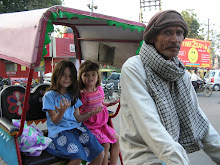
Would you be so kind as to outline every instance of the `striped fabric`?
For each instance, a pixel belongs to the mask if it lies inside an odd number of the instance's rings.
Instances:
[[[81,95],[81,100],[83,104],[80,108],[80,113],[83,113],[90,112],[92,109],[102,105],[103,106],[103,110],[97,114],[88,119],[88,120],[83,122],[86,127],[93,133],[101,144],[106,143],[113,143],[117,142],[117,141],[114,135],[116,134],[115,130],[112,128],[107,124],[108,120],[108,112],[107,107],[102,104],[104,99],[104,92],[101,86],[98,86],[96,91],[92,92],[82,92]]]
[[[100,89],[101,87],[100,85],[97,90],[93,92],[87,92],[81,93],[82,97],[83,106],[82,111],[83,113],[88,112],[89,112],[94,108],[98,106],[101,106],[104,98],[104,94],[102,89]]]

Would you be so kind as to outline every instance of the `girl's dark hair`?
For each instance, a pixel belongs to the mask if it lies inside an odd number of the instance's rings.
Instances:
[[[98,79],[96,85],[96,87],[100,85],[101,81],[100,75],[99,72],[99,68],[98,64],[92,62],[88,60],[85,61],[80,65],[79,72],[78,80],[79,86],[81,90],[85,88],[85,84],[83,83],[82,78],[81,79],[83,73],[86,72],[92,71],[96,71],[98,75]]]
[[[53,90],[59,93],[60,89],[60,84],[59,86],[60,79],[62,76],[65,69],[68,68],[70,69],[71,75],[72,84],[67,88],[68,93],[72,96],[71,102],[71,106],[75,105],[75,102],[76,104],[78,98],[80,98],[80,91],[79,86],[77,80],[77,71],[75,66],[71,61],[65,60],[63,60],[56,64],[56,66],[54,68],[51,79],[51,84],[47,91],[52,90]]]

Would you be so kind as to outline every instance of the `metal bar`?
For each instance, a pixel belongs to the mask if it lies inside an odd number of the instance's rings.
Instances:
[[[119,158],[120,158],[121,165],[123,165],[123,160],[122,155],[120,150],[119,154]]]
[[[28,82],[26,88],[25,95],[24,104],[22,110],[23,110],[22,112],[20,126],[19,133],[15,136],[17,137],[21,136],[21,135],[23,131],[24,123],[26,119],[26,116],[28,104],[30,94],[30,90],[33,76],[34,69],[30,69],[29,67],[29,71]]]
[[[118,115],[120,108],[120,101],[117,107],[116,112],[113,114],[115,115],[109,116],[109,119],[116,117]]]
[[[159,5],[150,5],[148,6],[141,6],[142,8],[145,7],[150,7],[155,6],[155,7]]]
[[[76,27],[75,26],[71,26],[71,28],[72,28],[74,32],[74,37],[76,42],[75,46],[76,44],[76,49],[79,62],[80,66],[81,64],[82,57],[81,46],[79,40],[79,33]]]
[[[106,39],[99,39],[85,38],[78,38],[78,40],[87,41],[95,41],[110,42],[119,42],[134,43],[138,43],[141,41],[139,40],[120,40]]]
[[[44,45],[44,43],[45,35],[40,35],[39,43],[38,48],[38,52],[37,56],[42,56]],[[45,17],[42,21],[41,29],[40,33],[45,34],[46,30],[46,26],[48,19],[46,18]],[[38,58],[37,65],[39,63],[40,65],[40,62],[41,58]]]
[[[74,24],[70,23],[72,24],[68,23],[58,22],[53,22],[53,24],[57,25],[70,26],[110,26],[106,24]],[[111,25],[114,26],[116,25]]]
[[[18,137],[14,137],[16,150],[18,160],[18,164],[21,165],[22,165],[22,162],[20,150],[19,146]]]
[[[159,2],[161,0],[148,0],[150,1],[145,1],[139,3],[148,3],[155,2]]]

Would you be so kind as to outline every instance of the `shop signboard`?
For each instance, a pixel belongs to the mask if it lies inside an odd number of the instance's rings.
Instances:
[[[211,66],[211,62],[210,58],[211,50],[210,45],[211,47],[211,42],[209,41],[200,40],[188,38],[186,38],[183,42],[180,49],[178,56],[179,60],[181,60],[184,64],[185,66],[198,67],[209,67]]]
[[[74,40],[73,39],[63,38],[54,38],[53,41],[53,57],[63,58],[63,57],[67,58],[67,57],[71,58],[75,58],[76,57],[75,48]]]

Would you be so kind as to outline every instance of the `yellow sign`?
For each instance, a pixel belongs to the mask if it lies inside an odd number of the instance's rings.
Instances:
[[[185,66],[200,67],[210,67],[211,62],[210,59],[211,42],[209,41],[199,40],[190,38],[186,38],[183,42],[181,46],[181,48],[178,55],[179,60],[183,62]]]
[[[38,69],[34,71],[45,71],[45,63],[44,59],[42,59],[38,68],[36,68]]]

